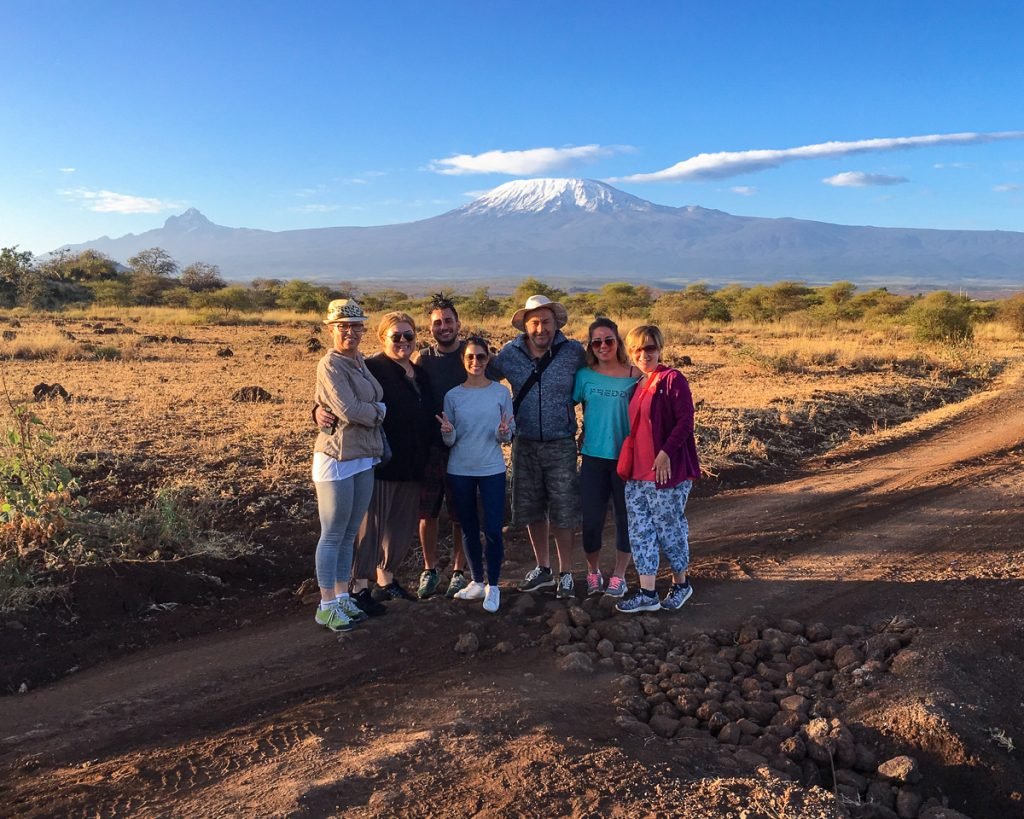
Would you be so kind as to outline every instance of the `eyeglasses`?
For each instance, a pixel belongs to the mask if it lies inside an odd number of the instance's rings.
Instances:
[[[464,357],[466,361],[486,361],[489,357],[487,353],[475,353],[467,352]]]
[[[634,348],[633,353],[636,354],[642,353],[651,354],[659,352],[659,348],[655,345],[645,345],[645,346]]]
[[[366,329],[364,325],[348,324],[339,324],[332,325],[342,334],[360,335],[364,333]]]
[[[417,335],[411,330],[410,331],[396,332],[389,335],[388,338],[392,343],[398,343],[402,341],[413,341]]]
[[[596,337],[590,340],[590,347],[614,346],[616,342],[615,337],[596,338]]]

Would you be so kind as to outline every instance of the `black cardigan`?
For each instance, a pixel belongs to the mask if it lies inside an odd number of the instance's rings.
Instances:
[[[435,417],[429,377],[423,367],[413,364],[417,390],[406,375],[404,368],[381,352],[364,360],[367,367],[383,388],[383,400],[387,408],[383,426],[392,450],[392,458],[387,464],[378,466],[374,472],[377,479],[391,481],[423,481],[431,441],[439,424]]]

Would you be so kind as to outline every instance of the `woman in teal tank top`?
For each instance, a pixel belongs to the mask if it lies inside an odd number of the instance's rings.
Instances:
[[[588,566],[587,596],[602,593],[621,598],[626,589],[624,574],[630,562],[630,549],[623,482],[616,472],[617,460],[623,441],[629,433],[628,405],[640,371],[630,364],[615,322],[602,316],[588,327],[587,365],[576,373],[573,400],[583,405],[584,425],[580,479],[583,543]],[[600,567],[600,551],[609,498],[612,500],[616,530],[616,557],[612,573],[606,583]]]

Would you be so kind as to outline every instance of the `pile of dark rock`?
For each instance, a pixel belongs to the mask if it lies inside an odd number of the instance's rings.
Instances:
[[[873,746],[860,740],[842,719],[843,703],[882,680],[896,654],[909,644],[915,631],[913,622],[900,617],[874,626],[805,624],[790,619],[772,623],[753,617],[735,631],[721,630],[694,635],[683,623],[668,617],[613,614],[613,600],[593,598],[556,611],[545,619],[562,671],[584,673],[603,668],[620,672],[612,683],[619,727],[626,733],[680,744],[717,742],[717,754],[725,767],[760,771],[807,786],[819,786],[833,792],[851,816],[909,819],[959,814],[926,797],[916,761],[906,756],[882,760]]]

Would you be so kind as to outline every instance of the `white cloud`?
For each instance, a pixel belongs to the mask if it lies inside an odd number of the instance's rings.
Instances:
[[[698,154],[661,171],[611,178],[610,182],[638,182],[679,181],[724,178],[776,168],[790,161],[833,158],[862,153],[901,150],[950,144],[965,145],[1007,140],[1024,140],[1024,130],[988,133],[961,133],[873,139],[853,141],[833,141],[792,148],[755,150]]]
[[[476,199],[489,193],[491,189],[480,189],[478,190],[473,190],[465,191],[462,195],[468,198],[472,199]]]
[[[86,208],[95,212],[108,213],[134,214],[145,213],[157,213],[169,210],[174,210],[184,207],[182,203],[165,201],[157,198],[142,197],[105,190],[96,191],[84,188],[77,188],[68,190],[61,190],[57,192],[66,198],[84,203]]]
[[[1024,189],[1024,185],[1013,183],[1008,183],[997,185],[992,190],[996,192],[1012,192]]]
[[[880,174],[872,174],[859,171],[847,171],[823,179],[822,183],[838,187],[856,187],[889,186],[907,183],[909,180],[905,177]]]
[[[745,196],[753,196],[757,194],[758,190],[756,187],[750,186],[734,186],[729,189],[734,193]]]
[[[293,208],[294,211],[306,213],[328,213],[339,209],[339,205],[323,204],[317,204],[311,203],[299,207]]]
[[[936,163],[931,166],[935,169],[961,169],[969,167],[969,163],[961,162],[953,162],[949,163]]]
[[[430,162],[427,169],[445,175],[490,174],[502,174],[514,176],[530,176],[550,172],[580,161],[592,161],[618,153],[628,152],[633,149],[628,146],[605,146],[592,144],[580,146],[570,146],[562,148],[538,148],[520,151],[509,151],[495,150],[475,155],[463,154]]]
[[[58,170],[60,173],[69,174],[75,173],[77,169],[72,167],[67,167],[63,168],[59,168]]]

